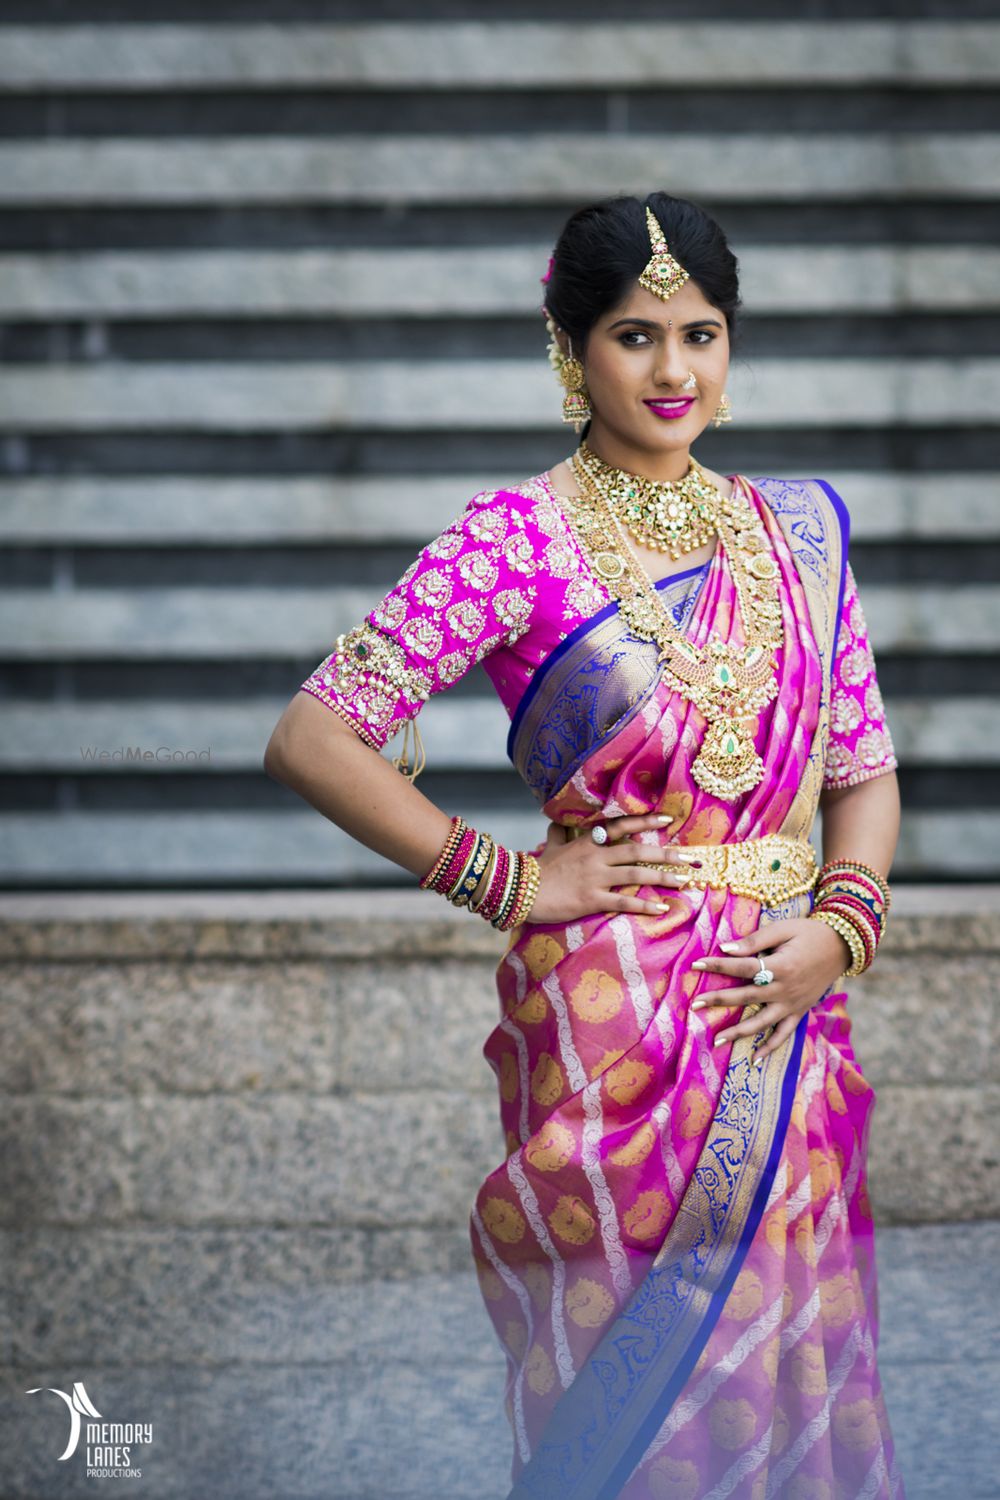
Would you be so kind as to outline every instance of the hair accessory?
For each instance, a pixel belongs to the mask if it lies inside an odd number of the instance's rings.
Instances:
[[[648,204],[646,210],[646,222],[653,254],[638,279],[639,284],[663,300],[667,300],[683,286],[689,278],[689,274],[668,250],[665,234]]]

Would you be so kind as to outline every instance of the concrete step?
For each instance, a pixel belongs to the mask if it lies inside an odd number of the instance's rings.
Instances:
[[[520,481],[527,475],[482,472],[425,476],[245,476],[229,478],[199,474],[126,476],[50,475],[0,479],[0,538],[12,545],[85,545],[127,548],[160,544],[238,547],[348,542],[421,547],[460,514],[473,495]],[[845,500],[850,512],[852,541],[1000,541],[1000,474],[989,471],[948,476],[948,508],[941,507],[941,481],[937,475],[826,470],[822,474]],[[803,477],[780,471],[774,477]]]
[[[44,255],[0,254],[0,314],[25,322],[80,317],[108,322],[136,318],[294,318],[312,320],[333,316],[435,318],[523,318],[539,315],[541,269],[546,266],[551,245],[539,240],[530,245],[340,250],[282,250],[49,252]],[[990,245],[954,245],[947,242],[935,245],[749,245],[740,253],[740,288],[750,317],[843,315],[869,311],[905,316],[915,313],[984,312],[1000,303],[1000,252]]]
[[[388,591],[387,587],[337,585],[326,588],[197,587],[129,588],[8,589],[0,602],[0,654],[9,661],[155,660],[298,659],[305,652],[316,652],[317,662],[332,650],[336,636],[362,619]],[[1000,583],[934,584],[915,582],[864,585],[863,606],[876,659],[880,652],[964,652],[992,656],[1000,635]],[[299,680],[289,682],[289,695],[299,687]]]
[[[7,208],[48,205],[179,205],[320,204],[541,204],[567,207],[620,192],[645,192],[670,163],[671,190],[675,195],[732,202],[853,203],[859,199],[902,198],[984,201],[995,197],[1000,185],[995,133],[987,131],[937,132],[856,131],[799,133],[769,132],[617,135],[600,132],[494,134],[462,138],[449,134],[360,135],[329,141],[309,135],[247,138],[240,136],[61,139],[0,143],[0,203]]]
[[[237,702],[186,700],[129,703],[126,753],[146,747],[202,746],[208,752],[190,762],[107,760],[109,753],[121,749],[123,709],[120,701],[43,704],[6,700],[0,755],[0,770],[24,773],[106,774],[120,768],[171,774],[189,768],[209,772],[260,772],[263,747],[298,684],[291,682],[287,698]],[[955,695],[936,700],[898,698],[886,692],[885,704],[894,745],[902,765],[950,766],[963,759],[973,744],[977,766],[1000,762],[1000,702],[984,697]],[[422,708],[419,724],[429,763],[436,770],[487,769],[508,779],[516,775],[504,751],[510,722],[499,698],[441,696]],[[392,743],[382,753],[390,758],[396,747]]]
[[[565,23],[475,21],[277,26],[240,23],[204,26],[162,22],[156,25],[50,26],[42,48],[31,26],[7,26],[0,34],[0,82],[10,85],[71,89],[191,89],[238,85],[241,90],[346,85],[356,88],[455,87],[509,88],[603,86],[629,91],[656,84],[814,87],[818,84],[842,84],[854,89],[877,83],[934,86],[953,82],[988,83],[1000,77],[1000,28],[992,21],[950,20],[947,26],[917,19],[791,23],[776,18],[744,23],[737,17],[717,23],[620,19],[612,25],[578,19],[568,39]]]
[[[559,386],[542,355],[542,336],[538,358],[321,361],[222,360],[7,363],[0,375],[0,431],[183,430],[204,433],[328,432],[342,427],[383,430],[554,432],[559,416]],[[930,410],[936,421],[961,428],[993,425],[1000,398],[1000,359],[971,357],[790,358],[782,355],[733,365],[726,385],[742,427],[757,429],[926,427]]]
[[[397,887],[402,868],[367,848],[313,810],[289,811],[283,808],[219,812],[196,806],[162,810],[6,813],[0,843],[0,881],[9,887],[78,888],[176,885],[261,887],[338,883],[342,886]],[[1000,811],[957,807],[909,811],[904,819],[892,875],[910,881],[932,878],[990,881],[1000,878]],[[517,804],[470,802],[461,809],[471,825],[486,829],[507,846],[530,850],[543,843],[547,824],[524,788]],[[822,825],[818,818],[811,841],[821,849]],[[369,904],[382,898],[366,891]],[[399,753],[395,740],[389,754]]]

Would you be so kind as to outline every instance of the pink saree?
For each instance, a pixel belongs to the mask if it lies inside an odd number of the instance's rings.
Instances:
[[[754,1037],[713,1049],[712,1036],[743,1011],[692,1012],[692,997],[733,981],[690,969],[694,960],[778,917],[809,914],[811,893],[769,909],[724,887],[668,891],[650,886],[638,890],[670,901],[665,916],[607,913],[565,924],[526,924],[515,931],[497,972],[502,1018],[484,1047],[498,1080],[508,1155],[477,1193],[470,1229],[483,1295],[508,1361],[506,1404],[515,1443],[511,1500],[623,1496],[630,1500],[842,1500],[903,1495],[876,1364],[877,1300],[873,1224],[866,1188],[866,1151],[874,1096],[853,1055],[845,992],[827,992],[759,1070],[753,1063]],[[701,791],[689,773],[705,727],[694,707],[657,680],[656,647],[630,637],[613,605],[568,639],[515,715],[510,742],[515,766],[545,794],[545,817],[572,826],[627,813],[669,811],[676,822],[643,842],[720,843],[777,834],[807,839],[817,807],[827,744],[832,655],[846,552],[838,508],[818,485],[785,518],[749,486],[781,570],[785,639],[777,660],[780,694],[760,716],[756,744],[768,772],[754,790],[729,804]],[[701,646],[711,630],[742,642],[732,577],[720,545],[707,570],[687,625],[688,639]],[[582,688],[597,681],[600,707],[589,746],[579,708]]]
[[[645,888],[671,906],[663,916],[603,913],[568,924],[526,924],[514,930],[496,973],[501,1015],[483,1050],[497,1077],[507,1156],[479,1188],[469,1228],[483,1298],[508,1362],[505,1404],[514,1439],[511,1500],[903,1500],[876,1362],[878,1304],[872,1215],[866,1187],[867,1146],[875,1097],[852,1052],[846,992],[831,986],[758,1070],[752,1059],[760,1034],[714,1049],[711,1039],[743,1010],[691,1011],[692,997],[733,981],[691,969],[692,961],[770,921],[809,914],[811,893],[766,906],[726,887]],[[302,684],[379,750],[432,693],[446,689],[480,660],[512,717],[507,752],[547,818],[573,828],[619,814],[665,811],[676,821],[644,842],[735,843],[772,834],[808,841],[823,787],[851,785],[896,766],[861,608],[847,556],[849,520],[845,505],[825,481],[740,478],[780,567],[785,642],[776,659],[780,693],[760,715],[755,741],[767,775],[733,803],[703,792],[689,772],[704,736],[704,718],[661,681],[655,645],[633,636],[543,474],[508,489],[484,492],[418,556],[389,593]],[[711,561],[656,585],[676,624],[699,646],[711,633],[742,640],[729,563],[721,543]]]

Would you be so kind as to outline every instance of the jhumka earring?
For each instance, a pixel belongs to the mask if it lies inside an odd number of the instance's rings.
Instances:
[[[713,419],[713,425],[717,428],[724,423],[729,423],[732,419],[732,410],[731,403],[727,394],[723,393]]]
[[[562,360],[559,371],[559,378],[565,390],[562,407],[562,422],[573,425],[578,432],[582,426],[591,416],[591,409],[585,381],[585,372],[581,361],[572,355],[572,344],[569,340],[570,355]]]

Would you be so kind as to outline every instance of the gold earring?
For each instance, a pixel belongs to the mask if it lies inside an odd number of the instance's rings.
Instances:
[[[713,422],[716,428],[732,420],[732,410],[731,403],[727,394],[723,393],[718,407],[714,415]]]
[[[573,425],[578,433],[592,413],[585,381],[585,372],[581,361],[572,355],[572,344],[569,340],[570,355],[562,359],[559,369],[559,378],[565,390],[562,408],[562,419],[564,423]]]

